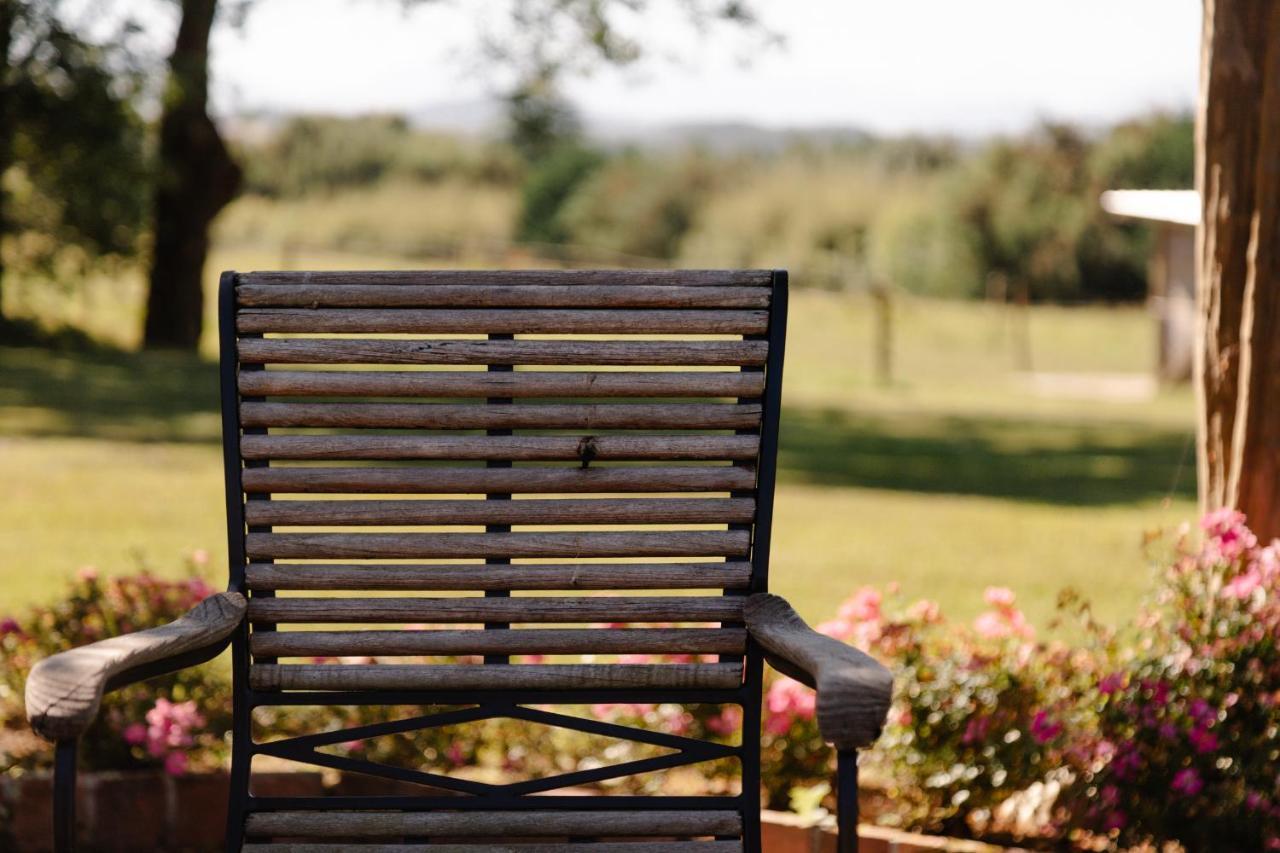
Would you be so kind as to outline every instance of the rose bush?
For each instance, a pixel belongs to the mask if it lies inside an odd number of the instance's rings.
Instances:
[[[1150,839],[1178,841],[1190,850],[1241,851],[1280,850],[1280,605],[1280,541],[1261,546],[1238,513],[1223,509],[1205,517],[1199,542],[1183,530],[1161,574],[1152,604],[1138,620],[1137,639],[1131,646],[1110,644],[1105,650],[1110,667],[1087,698],[1098,721],[1074,810],[1079,824],[1128,845]]]
[[[51,606],[31,608],[26,614],[0,619],[0,648],[5,664],[0,670],[0,762],[13,773],[50,766],[53,753],[28,730],[23,699],[26,674],[34,663],[45,656],[93,641],[154,627],[176,619],[213,591],[199,575],[205,557],[198,551],[191,559],[186,579],[165,580],[146,573],[102,579],[93,568],[80,569],[65,598]],[[160,765],[172,773],[221,766],[229,753],[225,735],[231,723],[230,688],[227,669],[215,662],[119,690],[105,697],[100,715],[81,741],[82,766],[88,769],[126,769]]]
[[[1223,511],[1205,517],[1200,538],[1184,530],[1164,555],[1151,602],[1129,625],[1109,629],[1093,622],[1079,597],[1064,596],[1064,606],[1083,617],[1086,643],[1047,642],[1024,617],[1011,590],[995,586],[982,593],[987,608],[969,624],[948,622],[934,601],[903,602],[896,589],[858,589],[819,630],[874,654],[895,671],[896,695],[885,734],[864,759],[864,779],[885,788],[887,808],[877,820],[908,828],[1002,837],[1017,835],[1043,844],[1120,845],[1178,842],[1187,850],[1280,850],[1280,544],[1260,545],[1237,514]],[[87,570],[75,580],[66,601],[0,622],[0,647],[7,661],[0,678],[0,757],[12,771],[47,765],[50,753],[27,733],[22,711],[22,680],[35,659],[74,645],[170,621],[211,591],[198,577],[166,582],[148,575],[102,580]],[[230,696],[225,667],[212,664],[117,692],[83,742],[85,766],[96,769],[161,766],[173,774],[225,763]],[[326,751],[446,772],[469,765],[503,778],[545,776],[657,755],[653,747],[560,729],[533,729],[508,719],[335,744]],[[817,731],[813,691],[769,670],[762,713],[763,785],[768,806],[813,808],[829,791],[834,756]],[[741,740],[742,711],[732,705],[604,704],[558,711],[729,743]],[[255,725],[278,736],[339,729],[424,713],[420,707],[258,708]],[[732,792],[738,773],[733,762],[721,761],[602,784],[616,793]],[[690,656],[640,656],[627,660],[687,662]]]

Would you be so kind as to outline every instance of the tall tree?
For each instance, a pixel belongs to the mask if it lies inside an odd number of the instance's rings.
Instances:
[[[9,262],[27,271],[48,271],[53,263],[75,252],[82,260],[105,254],[128,255],[135,250],[145,210],[144,126],[131,104],[140,76],[130,51],[132,25],[126,22],[118,33],[100,44],[90,40],[65,20],[60,0],[0,0],[0,286]],[[21,245],[12,237],[24,235]]]
[[[1280,535],[1280,4],[1270,0],[1204,0],[1200,106],[1197,118],[1197,184],[1203,207],[1198,241],[1201,341],[1196,365],[1199,418],[1198,467],[1201,501],[1206,509],[1232,505],[1246,514],[1256,533],[1266,540]]]
[[[169,64],[168,80],[164,92],[158,151],[158,170],[153,211],[154,241],[143,343],[147,348],[176,348],[193,350],[198,346],[203,324],[203,271],[209,247],[209,227],[216,214],[236,196],[243,176],[208,113],[208,56],[210,35],[218,10],[217,0],[181,0],[181,20]]]

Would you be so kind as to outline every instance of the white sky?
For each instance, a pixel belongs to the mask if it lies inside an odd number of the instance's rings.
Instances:
[[[1195,102],[1201,0],[756,0],[765,20],[788,42],[744,67],[737,61],[741,43],[730,38],[681,38],[679,45],[696,47],[699,58],[678,64],[656,58],[637,71],[605,71],[567,87],[576,104],[592,114],[645,122],[745,120],[768,125],[855,125],[883,131],[947,131],[964,134],[1019,129],[1044,116],[1100,124],[1154,108],[1185,109]],[[214,37],[213,54],[215,102],[220,113],[260,108],[350,113],[379,110],[411,111],[435,104],[482,98],[488,85],[482,70],[464,58],[474,39],[474,16],[485,0],[449,0],[403,13],[397,0],[258,0],[242,32],[223,27]],[[645,21],[645,27],[667,32],[671,21]]]

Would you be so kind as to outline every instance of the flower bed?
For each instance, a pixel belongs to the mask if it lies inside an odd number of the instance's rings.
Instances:
[[[1200,537],[1184,529],[1164,550],[1150,603],[1128,626],[1098,626],[1079,597],[1063,596],[1064,613],[1079,618],[1087,641],[1073,647],[1040,639],[1004,587],[985,590],[986,611],[970,624],[947,623],[935,602],[902,602],[895,590],[859,589],[820,630],[872,652],[895,670],[897,694],[885,736],[865,757],[863,778],[885,792],[873,818],[885,826],[1049,847],[1068,842],[1095,848],[1177,840],[1190,849],[1280,851],[1280,651],[1280,543],[1260,546],[1238,515],[1221,511],[1206,517]],[[22,675],[38,657],[76,644],[170,620],[209,591],[200,580],[162,581],[145,575],[107,580],[83,572],[63,603],[0,622],[0,645],[9,663],[0,676],[0,757],[11,780],[48,766],[51,752],[26,732],[21,705]],[[85,741],[85,767],[102,770],[161,769],[177,780],[190,770],[220,769],[226,760],[230,702],[224,668],[208,665],[114,694]],[[558,729],[534,731],[511,721],[493,720],[465,728],[444,728],[345,744],[342,749],[376,761],[453,768],[469,767],[507,779],[543,775],[643,757],[646,747]],[[765,804],[812,818],[831,804],[832,753],[817,734],[812,693],[787,677],[769,674],[764,712]],[[576,709],[573,713],[727,742],[739,737],[740,713],[735,707],[625,704]],[[259,723],[285,735],[333,729],[404,716],[404,708],[264,708]],[[727,761],[603,785],[617,793],[733,792],[737,769]]]

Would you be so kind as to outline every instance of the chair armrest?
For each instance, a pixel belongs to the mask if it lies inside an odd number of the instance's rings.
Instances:
[[[231,635],[243,619],[247,605],[241,593],[225,592],[208,597],[174,623],[82,646],[43,659],[34,666],[26,681],[25,698],[28,721],[37,734],[51,741],[75,739],[93,723],[105,693],[154,676],[200,663],[217,655],[228,643]]]
[[[750,634],[763,648],[770,663],[780,671],[816,689],[818,726],[823,738],[841,750],[858,749],[871,745],[879,736],[887,716],[892,696],[892,676],[884,666],[862,651],[819,633],[808,626],[785,599],[770,593],[749,596],[745,611],[746,624]]]

